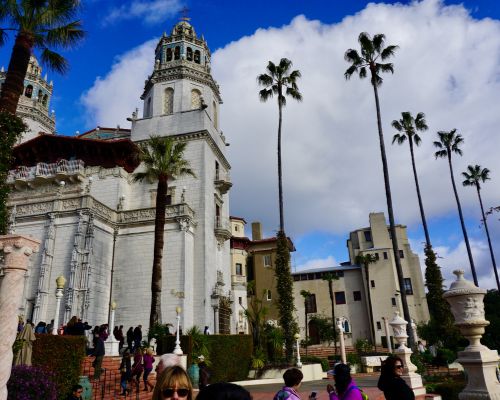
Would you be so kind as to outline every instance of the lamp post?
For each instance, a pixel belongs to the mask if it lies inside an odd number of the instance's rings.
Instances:
[[[296,366],[299,368],[303,367],[302,366],[300,355],[300,342],[299,344],[300,338],[300,334],[298,333],[297,332],[294,336],[294,337],[296,341],[297,359]]]
[[[177,317],[176,315],[177,323],[176,341],[175,343],[176,345],[174,349],[173,353],[177,355],[183,355],[183,352],[180,346],[180,314],[182,310],[183,309],[179,306],[176,307],[176,311]]]
[[[346,365],[346,355],[344,339],[344,326],[345,318],[343,317],[339,317],[341,318],[337,318],[336,325],[337,325],[337,329],[339,333],[340,344],[341,356],[341,362]]]
[[[55,293],[56,300],[56,304],[54,322],[51,333],[54,335],[57,335],[59,323],[60,306],[61,300],[63,296],[64,286],[66,282],[66,279],[61,274],[56,280],[56,295]]]

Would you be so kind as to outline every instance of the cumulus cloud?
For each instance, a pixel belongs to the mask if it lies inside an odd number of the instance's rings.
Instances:
[[[394,131],[390,125],[392,119],[399,119],[402,111],[425,112],[430,130],[422,135],[423,143],[416,151],[416,160],[427,218],[431,219],[456,212],[446,159],[435,160],[432,142],[436,137],[436,131],[457,128],[464,138],[463,156],[453,159],[458,187],[466,216],[478,221],[480,217],[475,191],[461,187],[459,174],[469,164],[479,164],[492,170],[492,181],[483,186],[483,200],[486,207],[499,204],[500,185],[495,184],[500,169],[497,103],[500,104],[500,22],[492,19],[475,20],[462,5],[446,6],[439,0],[426,0],[409,4],[370,4],[361,12],[330,25],[297,16],[288,25],[258,30],[215,51],[212,57],[213,75],[220,85],[224,101],[221,111],[221,128],[231,144],[228,155],[232,165],[231,214],[262,221],[267,230],[278,226],[276,161],[277,107],[275,99],[265,103],[258,102],[256,76],[264,71],[268,61],[288,57],[303,74],[298,84],[304,98],[301,104],[289,99],[283,115],[283,149],[285,220],[287,234],[297,238],[313,231],[324,231],[347,236],[348,231],[367,225],[369,211],[386,210],[386,203],[378,140],[373,92],[368,79],[346,81],[343,75],[348,66],[343,57],[346,48],[358,48],[357,38],[360,32],[385,33],[388,44],[398,44],[399,48],[393,60],[395,75],[385,75],[380,91],[381,107],[396,221],[412,226],[420,222],[408,146],[390,145]],[[133,109],[142,90],[143,80],[153,68],[152,41],[120,57],[107,76],[97,79],[94,85],[82,98],[95,121],[123,121]],[[460,231],[455,244],[450,249],[460,248]],[[115,101],[108,101],[112,93]]]
[[[163,21],[167,18],[177,14],[183,6],[183,2],[179,0],[144,0],[142,1],[131,1],[111,9],[106,18],[103,20],[103,24],[110,24],[125,20],[136,19],[142,19],[144,23],[151,24],[155,24]]]
[[[321,268],[333,267],[338,266],[338,262],[333,256],[329,256],[325,258],[319,258],[311,259],[302,264],[296,266],[297,270],[303,270]]]

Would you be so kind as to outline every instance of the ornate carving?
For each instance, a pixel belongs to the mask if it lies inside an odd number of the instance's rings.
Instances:
[[[132,222],[143,221],[154,220],[155,216],[155,211],[154,207],[149,209],[143,209],[130,211],[126,211],[121,213],[121,222]]]
[[[62,201],[62,206],[63,210],[66,210],[75,209],[79,207],[81,203],[80,200],[80,198],[73,198],[71,199],[66,199]]]
[[[17,208],[17,215],[18,217],[31,215],[44,214],[52,210],[53,204],[52,202],[44,202],[40,203],[35,203],[23,205],[19,205]]]
[[[93,200],[91,209],[98,215],[104,218],[105,219],[112,221],[113,219],[114,211],[108,207],[101,203],[95,200]]]

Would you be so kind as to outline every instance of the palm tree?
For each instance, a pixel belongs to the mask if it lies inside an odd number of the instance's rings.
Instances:
[[[392,63],[381,63],[378,61],[385,61],[394,55],[398,46],[392,45],[385,46],[385,34],[377,34],[372,38],[367,32],[361,32],[358,38],[361,54],[356,49],[349,49],[345,52],[344,59],[352,65],[344,73],[345,78],[348,79],[356,72],[361,79],[366,78],[369,71],[375,99],[380,150],[382,162],[390,229],[396,269],[399,286],[401,290],[401,297],[404,317],[407,322],[411,320],[405,291],[402,288],[404,288],[404,278],[400,259],[398,243],[396,234],[393,209],[389,175],[383,133],[378,88],[382,85],[383,80],[380,74],[387,72],[393,73],[394,69]],[[409,343],[412,348],[414,342],[413,333],[408,325],[407,331],[409,338]]]
[[[23,91],[25,77],[32,52],[36,48],[41,51],[41,62],[57,72],[64,73],[68,68],[68,62],[60,55],[50,48],[70,48],[75,46],[84,36],[80,20],[74,20],[80,5],[80,0],[50,1],[30,1],[0,0],[0,20],[7,24],[5,28],[0,29],[0,46],[4,43],[7,31],[16,31],[17,33],[0,99],[0,109],[15,114],[20,96]]]
[[[486,216],[484,210],[480,191],[481,189],[480,182],[484,182],[490,179],[489,174],[489,169],[485,168],[484,169],[477,165],[474,166],[470,165],[468,167],[468,172],[462,172],[462,174],[465,179],[463,182],[463,186],[475,186],[477,191],[478,196],[483,220],[488,242],[492,263],[497,285],[498,290],[500,291],[500,282],[497,269],[493,250],[488,228]]]
[[[372,341],[372,344],[376,346],[375,334],[374,329],[373,323],[374,323],[372,303],[371,299],[370,284],[369,265],[377,262],[377,257],[373,254],[366,254],[364,255],[357,255],[355,258],[355,262],[356,264],[364,266],[365,272],[365,278],[367,291],[368,301],[370,333]]]
[[[280,231],[284,232],[283,192],[282,187],[282,172],[281,149],[282,121],[282,109],[286,104],[286,94],[299,102],[303,99],[297,85],[297,81],[301,76],[300,71],[296,70],[290,71],[292,66],[292,62],[286,58],[282,58],[277,66],[273,62],[269,61],[266,69],[267,73],[261,74],[257,77],[258,85],[265,87],[259,93],[260,100],[264,102],[274,96],[272,95],[277,95],[279,115],[277,148],[278,168],[279,209],[280,225]]]
[[[301,289],[300,294],[304,299],[304,305],[305,325],[305,337],[306,357],[308,354],[308,323],[307,319],[308,309],[308,303],[310,296],[311,298],[312,293],[306,290],[302,290]]]
[[[424,113],[420,112],[417,115],[415,119],[410,112],[402,112],[402,118],[399,120],[392,120],[392,126],[399,132],[393,136],[393,144],[396,142],[401,145],[407,140],[409,144],[413,171],[417,194],[420,211],[427,247],[432,247],[424,211],[420,190],[414,155],[414,144],[419,146],[421,142],[421,139],[418,132],[422,132],[428,129],[426,122]]]
[[[151,136],[149,141],[139,144],[140,158],[144,165],[144,170],[133,175],[135,181],[142,181],[147,180],[151,182],[157,181],[156,209],[155,222],[154,245],[154,252],[151,287],[152,292],[149,328],[153,328],[156,324],[161,323],[161,301],[162,279],[162,261],[164,242],[165,213],[167,204],[167,196],[169,180],[173,180],[181,176],[186,175],[196,176],[191,168],[189,162],[183,157],[187,142],[177,142],[173,137],[167,137]]]
[[[437,132],[440,141],[434,141],[434,146],[439,149],[435,154],[436,159],[446,157],[448,161],[453,189],[457,205],[462,230],[466,246],[474,282],[477,287],[478,285],[478,281],[472,256],[471,250],[465,225],[461,206],[454,178],[452,162],[452,154],[454,153],[462,156],[462,151],[459,146],[463,143],[463,138],[460,134],[456,134],[456,128],[448,132],[444,131]]]
[[[331,305],[331,310],[332,320],[334,339],[334,349],[335,355],[337,352],[337,334],[335,317],[334,298],[333,285],[333,281],[339,279],[337,275],[329,272],[324,274],[322,278],[323,280],[328,282],[328,286]]]

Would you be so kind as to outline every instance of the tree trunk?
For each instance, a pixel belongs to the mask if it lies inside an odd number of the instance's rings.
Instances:
[[[488,228],[487,224],[487,220],[484,211],[482,200],[480,193],[480,188],[478,183],[476,183],[476,187],[480,204],[482,216],[484,224],[488,242],[490,254],[492,261],[493,268],[496,280],[497,286],[498,291],[500,292],[500,282],[496,265],[496,263],[493,250]]]
[[[20,32],[16,37],[11,56],[6,77],[0,96],[0,110],[4,110],[15,115],[20,96],[23,92],[24,88],[24,80],[27,70],[33,46],[33,40],[26,32]]]
[[[282,119],[282,105],[280,101],[278,101],[279,111],[278,137],[277,149],[278,167],[278,175],[279,197],[279,209],[280,227],[280,231],[284,233],[284,221],[283,200],[282,177],[282,171],[281,148],[281,141]],[[281,98],[281,93],[279,93],[279,98]]]
[[[151,290],[150,330],[155,324],[161,323],[161,303],[162,281],[162,261],[164,242],[164,230],[165,222],[166,200],[168,185],[167,177],[160,177],[158,181],[156,203],[155,227],[154,240],[154,254],[152,275]]]
[[[369,321],[371,340],[372,338],[372,344],[376,347],[375,332],[374,328],[373,311],[371,296],[370,282],[369,275],[369,264],[365,262],[365,273],[367,290],[368,300]]]
[[[447,150],[449,167],[450,169],[450,174],[454,193],[457,205],[462,230],[466,246],[468,257],[469,259],[474,282],[477,287],[478,285],[478,281],[476,272],[473,260],[470,246],[466,229],[463,216],[461,205],[455,183],[452,164],[451,157],[451,150],[449,147]]]
[[[414,341],[413,332],[411,328],[411,319],[406,294],[404,288],[404,278],[399,253],[398,243],[396,234],[390,185],[388,168],[381,120],[381,116],[379,100],[377,87],[372,78],[372,84],[374,91],[375,101],[376,105],[377,119],[380,147],[383,169],[385,188],[390,227],[391,237],[395,262],[396,271],[397,273],[402,305],[404,318],[408,323],[407,327],[408,343],[410,347],[414,347]],[[371,71],[373,77],[375,72]]]
[[[335,312],[334,304],[333,287],[332,281],[331,278],[328,282],[329,288],[329,292],[331,304],[332,320],[334,336],[334,353],[336,356],[337,352],[337,333],[336,329]]]
[[[409,136],[409,141],[411,157],[412,165],[414,176],[417,194],[420,212],[427,246],[431,247],[430,235],[428,229],[422,200],[421,195],[416,167],[414,156],[413,141],[412,136]]]

